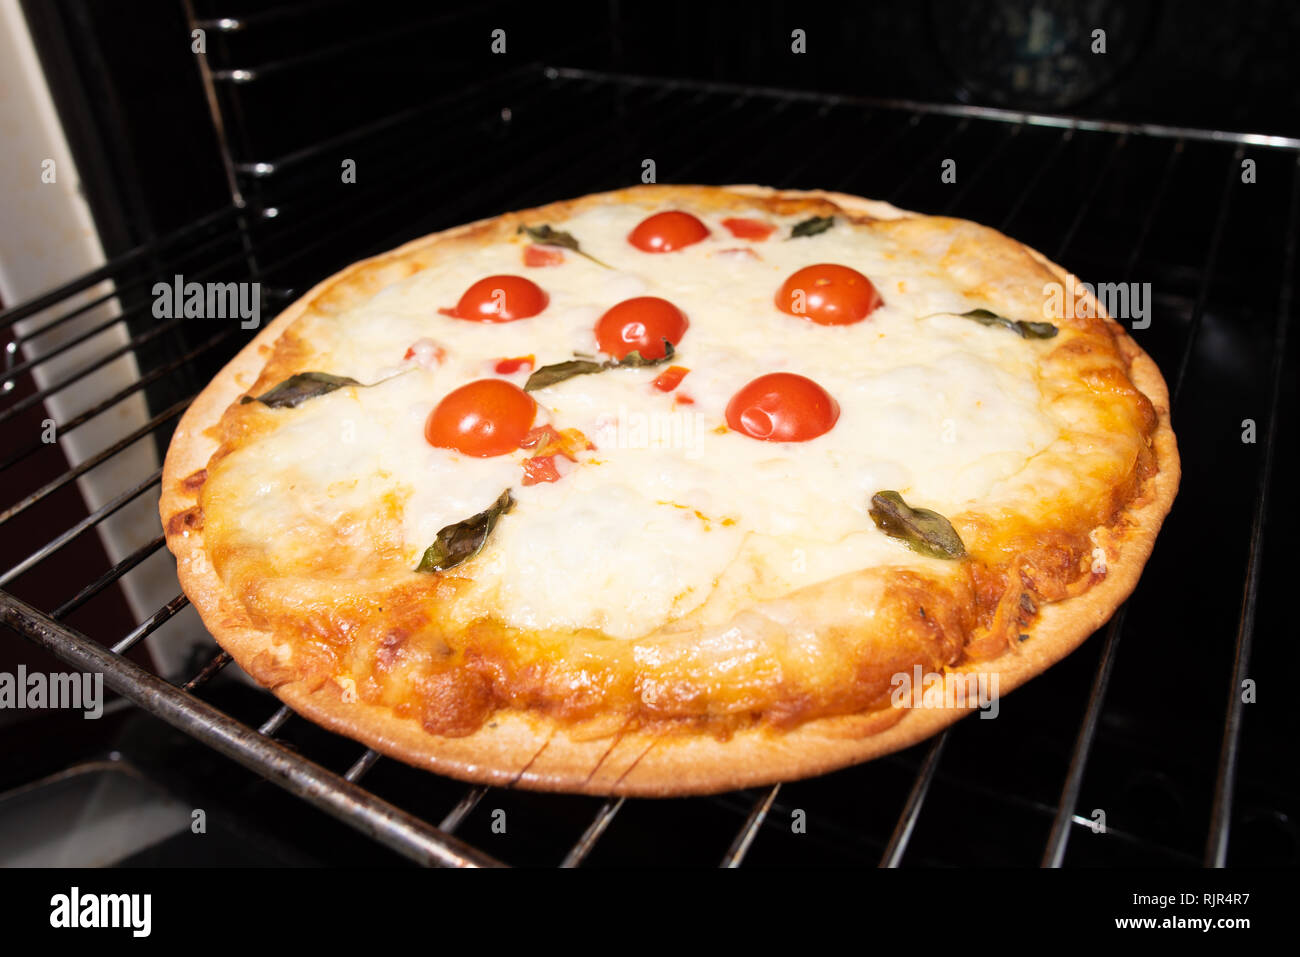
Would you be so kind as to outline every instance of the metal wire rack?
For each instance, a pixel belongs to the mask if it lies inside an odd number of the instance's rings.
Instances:
[[[698,832],[731,835],[712,852],[724,866],[826,860],[889,865],[959,862],[1225,864],[1241,810],[1235,800],[1244,762],[1241,682],[1250,674],[1265,571],[1264,556],[1293,298],[1300,185],[1300,140],[604,74],[535,65],[279,156],[226,156],[233,203],[0,316],[12,339],[6,378],[14,380],[119,322],[131,322],[126,344],[42,388],[18,392],[0,411],[0,427],[120,354],[157,347],[136,382],[58,425],[61,436],[146,389],[170,388],[143,425],[69,470],[0,506],[0,530],[25,515],[56,531],[0,575],[0,621],[78,669],[96,672],[122,697],[416,863],[491,867],[512,856],[507,844],[458,840],[457,831],[496,790],[470,785],[440,819],[402,808],[361,783],[383,759],[370,749],[331,769],[281,741],[290,710],[269,705],[259,727],[238,720],[201,697],[231,658],[219,650],[194,674],[164,681],[125,655],[188,605],[180,593],[121,636],[67,624],[164,545],[162,534],[88,581],[69,582],[65,601],[43,609],[22,598],[27,577],[56,566],[60,550],[132,501],[158,494],[156,469],[77,522],[61,521],[50,496],[149,437],[162,448],[192,396],[244,340],[236,324],[198,334],[187,320],[148,321],[147,288],[160,277],[261,281],[269,304],[281,304],[333,269],[417,235],[472,218],[637,181],[643,156],[655,158],[661,182],[750,182],[840,190],[988,223],[1037,247],[1087,280],[1152,282],[1151,322],[1133,331],[1170,381],[1185,466],[1184,490],[1140,587],[1097,639],[1009,700],[995,731],[970,720],[900,755],[821,779],[706,799],[660,802],[531,796],[544,819],[562,806],[588,823],[514,863],[581,864],[612,845],[611,860],[661,860],[682,842],[648,843],[693,814],[702,817]],[[92,303],[117,302],[121,314],[32,358],[20,359],[22,346],[75,320],[91,307],[74,297],[112,283]],[[1136,827],[1143,802],[1124,781],[1141,780],[1155,763],[1160,794],[1181,794],[1184,825]],[[1197,511],[1214,505],[1225,482],[1238,494],[1220,513],[1218,545],[1189,579],[1178,552],[1197,547]],[[324,184],[343,152],[364,139],[377,158],[368,186],[349,191]],[[1194,717],[1175,731],[1149,699],[1153,673],[1178,681]],[[433,114],[469,133],[456,152],[417,150],[413,129]],[[1231,456],[1216,452],[1223,431],[1245,416],[1259,421],[1260,441]],[[1168,674],[1167,648],[1153,635],[1180,633],[1199,674]],[[207,71],[210,84],[255,85],[273,66]],[[26,438],[5,453],[0,470],[19,469],[51,447]],[[1251,807],[1281,819],[1290,796],[1251,787]],[[798,809],[815,819],[820,836],[802,841],[787,823]],[[1110,842],[1096,842],[1094,807],[1110,808]],[[1193,740],[1165,765],[1157,758],[1174,732]],[[958,183],[941,184],[938,163],[949,156],[958,162]],[[51,317],[25,336],[13,335],[14,324],[38,315]],[[1185,588],[1197,589],[1198,607],[1177,606]],[[1243,161],[1257,164],[1256,182],[1242,183]],[[211,21],[214,29],[243,30],[249,23]]]

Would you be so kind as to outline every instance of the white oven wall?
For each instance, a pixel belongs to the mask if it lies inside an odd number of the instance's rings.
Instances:
[[[18,304],[104,264],[105,256],[67,142],[18,0],[0,0],[0,222],[0,293],[7,307]],[[144,480],[160,466],[152,437],[148,435],[78,479],[77,485],[88,509],[94,511]],[[58,440],[69,462],[76,466],[145,424],[150,417],[143,392],[137,392]],[[44,400],[47,417],[62,423],[140,379],[135,356],[128,352]],[[156,485],[94,527],[114,564],[161,534]],[[179,593],[172,556],[161,548],[120,580],[135,621],[142,621]],[[120,321],[65,353],[35,367],[30,374],[40,390],[63,379],[130,340],[126,324]],[[194,609],[187,608],[149,637],[150,649],[162,674],[174,677],[189,654],[189,643],[206,642]],[[9,331],[0,331],[13,361],[31,360],[119,314],[116,300],[109,300],[14,350]],[[23,337],[73,309],[113,290],[108,280],[18,323],[13,331]],[[33,574],[57,574],[58,552]],[[52,160],[55,181],[42,180]],[[73,523],[47,530],[51,539]],[[10,388],[0,371],[0,390]],[[91,636],[115,640],[121,636]]]

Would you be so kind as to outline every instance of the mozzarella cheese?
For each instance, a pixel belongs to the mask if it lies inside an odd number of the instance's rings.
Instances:
[[[343,389],[276,414],[280,426],[234,451],[209,478],[210,492],[235,497],[240,507],[224,531],[230,542],[286,555],[327,528],[334,547],[367,550],[366,536],[383,538],[405,569],[413,569],[441,528],[484,510],[508,487],[517,502],[464,572],[472,581],[451,612],[464,623],[484,615],[524,629],[590,629],[620,640],[648,635],[689,614],[705,622],[723,622],[740,601],[761,601],[866,567],[900,565],[946,575],[954,564],[921,557],[877,529],[866,511],[873,492],[894,488],[910,503],[953,516],[1067,488],[1079,480],[1066,465],[1084,435],[1095,451],[1126,447],[1084,408],[1045,399],[1037,369],[1049,342],[1026,340],[956,315],[984,304],[968,298],[936,265],[900,255],[885,237],[841,224],[817,236],[786,241],[792,218],[766,243],[733,239],[717,217],[704,216],[712,237],[678,252],[651,256],[630,246],[625,236],[650,211],[636,206],[602,206],[581,212],[561,225],[612,270],[568,252],[560,267],[525,268],[519,242],[498,242],[448,256],[341,314],[310,316],[302,336],[319,350],[315,367],[375,386]],[[603,310],[626,298],[658,295],[681,307],[691,322],[672,362],[692,370],[671,394],[651,386],[662,366],[579,376],[535,393],[541,422],[580,430],[596,445],[556,482],[523,487],[521,464],[528,451],[483,460],[427,445],[424,420],[442,396],[468,381],[493,375],[496,359],[533,354],[539,366],[598,351],[593,329]],[[796,372],[814,379],[838,401],[842,415],[829,433],[802,443],[764,443],[724,428],[729,398],[754,377],[774,371]],[[796,268],[823,262],[847,264],[873,279],[885,304],[860,323],[830,328],[793,317],[774,307],[775,290]],[[489,325],[441,316],[475,280],[501,273],[526,275],[549,293],[549,306],[534,318]],[[381,501],[395,502],[395,517],[382,534],[349,520]],[[427,342],[406,362],[406,349],[423,339],[446,350],[440,363]],[[502,377],[522,386],[529,371]],[[758,258],[726,254],[750,246]]]

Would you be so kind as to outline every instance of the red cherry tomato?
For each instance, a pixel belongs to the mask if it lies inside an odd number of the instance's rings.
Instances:
[[[844,325],[861,321],[882,304],[881,296],[867,277],[852,268],[835,264],[819,264],[802,268],[791,275],[781,287],[775,298],[776,306],[783,311],[823,325]]]
[[[594,327],[600,350],[622,360],[629,352],[636,351],[645,359],[660,359],[666,355],[664,339],[676,346],[681,340],[689,324],[685,315],[672,303],[662,298],[646,296],[629,299],[619,303],[607,310]]]
[[[708,237],[711,233],[702,221],[689,213],[678,211],[667,211],[649,216],[635,227],[628,237],[630,243],[643,251],[651,253],[671,252],[696,243]]]
[[[723,220],[721,224],[737,238],[764,242],[776,228],[773,224],[760,220],[747,218],[729,218]]]
[[[480,280],[471,285],[462,296],[454,309],[438,309],[440,313],[456,318],[491,323],[508,322],[526,318],[536,315],[546,308],[550,298],[537,284],[523,277],[510,275],[493,275]]]
[[[760,440],[789,442],[810,440],[827,432],[835,425],[840,411],[836,400],[814,381],[798,374],[781,372],[761,376],[744,386],[730,401],[726,410],[727,424],[734,430]]]
[[[491,457],[516,450],[531,426],[537,410],[534,399],[515,385],[500,379],[482,379],[471,382],[452,391],[442,399],[429,415],[425,427],[425,439],[435,447],[448,448],[476,457]]]

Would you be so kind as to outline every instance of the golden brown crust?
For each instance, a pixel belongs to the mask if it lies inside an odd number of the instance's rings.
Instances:
[[[634,727],[625,731],[596,722],[573,726],[534,711],[498,710],[487,723],[460,738],[430,734],[421,721],[357,699],[355,690],[333,680],[303,679],[300,667],[287,666],[288,647],[257,626],[213,570],[203,546],[201,515],[194,514],[201,478],[219,442],[213,428],[241,394],[269,384],[276,372],[266,368],[268,356],[284,331],[309,309],[339,310],[410,272],[436,243],[478,242],[513,231],[515,222],[565,218],[578,204],[592,200],[650,202],[639,190],[573,201],[469,225],[411,243],[391,253],[352,266],[317,286],[269,325],[215,379],[183,417],[165,462],[161,511],[183,587],[222,646],[292,707],[318,722],[403,760],[469,780],[599,794],[679,794],[708,792],[819,773],[905,747],[929,735],[968,712],[958,709],[881,710],[810,720],[784,731],[761,725],[739,728],[727,738],[702,730]],[[1157,467],[1109,528],[1104,544],[1112,554],[1104,577],[1090,579],[1082,593],[1042,606],[1026,640],[1001,655],[961,667],[996,674],[1003,694],[1067,654],[1105,621],[1134,587],[1177,489],[1179,471],[1165,385],[1156,366],[1115,322],[1102,319],[1129,365],[1129,379],[1150,400],[1156,419],[1152,442]],[[654,191],[653,202],[670,199],[708,208],[760,198],[793,210],[846,210],[878,220],[905,220],[909,215],[880,203],[832,193],[779,193],[759,187],[667,187]],[[1031,257],[1064,282],[1066,271],[1016,243],[1017,254]]]

